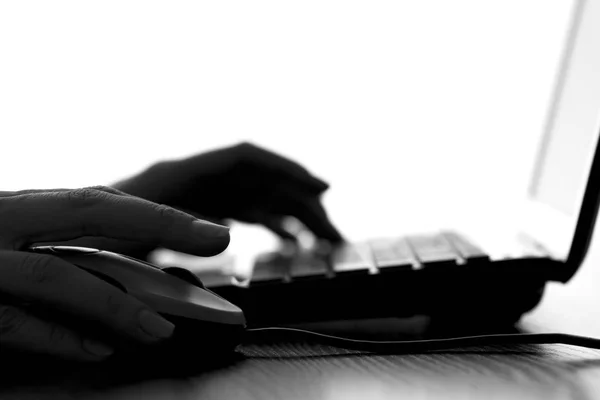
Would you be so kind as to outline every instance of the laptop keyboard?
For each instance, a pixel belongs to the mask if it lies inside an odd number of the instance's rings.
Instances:
[[[380,274],[401,269],[410,270],[466,264],[489,259],[483,250],[455,232],[442,232],[429,235],[414,235],[404,237],[372,240],[360,243],[346,244],[339,248],[331,250],[321,248],[311,251],[302,251],[289,247],[277,252],[264,253],[256,259],[251,277],[246,283],[250,286],[270,282],[289,282],[309,279],[330,278],[352,274]]]

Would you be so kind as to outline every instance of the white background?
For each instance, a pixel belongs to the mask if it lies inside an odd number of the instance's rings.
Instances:
[[[516,0],[494,1],[465,0],[395,1],[374,0],[232,1],[119,1],[7,1],[0,3],[0,189],[7,190],[36,187],[70,187],[107,184],[138,171],[159,159],[183,156],[247,139],[297,160],[333,185],[324,200],[335,223],[349,239],[356,239],[448,225],[465,214],[476,216],[502,212],[503,202],[524,192],[546,111],[573,1]]]

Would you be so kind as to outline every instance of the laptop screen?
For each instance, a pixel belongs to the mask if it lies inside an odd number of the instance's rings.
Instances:
[[[530,195],[536,200],[546,204],[570,219],[576,220],[580,208],[599,134],[600,124],[600,58],[597,50],[600,43],[600,1],[596,0],[582,0],[575,6],[573,26],[566,48],[565,56],[558,80],[553,103],[551,107],[536,171],[531,187]]]

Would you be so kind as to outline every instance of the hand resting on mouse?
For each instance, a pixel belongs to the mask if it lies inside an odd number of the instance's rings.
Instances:
[[[173,332],[174,325],[139,301],[106,282],[55,256],[26,252],[27,248],[36,243],[70,240],[85,236],[112,238],[125,241],[132,240],[201,256],[217,255],[227,247],[230,241],[228,228],[198,219],[189,214],[105,187],[93,187],[73,190],[65,189],[0,192],[0,300],[0,348],[47,354],[64,358],[86,361],[102,360],[113,352],[113,347],[107,338],[81,332],[69,324],[61,323],[69,318],[94,321],[115,334],[140,343],[152,344],[168,338]],[[50,315],[65,317],[54,319]]]

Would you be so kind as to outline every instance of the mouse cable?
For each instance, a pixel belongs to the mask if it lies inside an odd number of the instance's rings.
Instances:
[[[302,338],[315,343],[327,345],[348,350],[357,350],[375,353],[398,354],[415,353],[479,346],[518,344],[563,344],[596,349],[600,349],[600,339],[575,335],[558,333],[518,334],[494,334],[435,339],[388,341],[382,341],[360,340],[329,335],[307,330],[282,327],[249,328],[246,332],[259,339],[260,335],[272,332],[290,334],[294,339]]]

